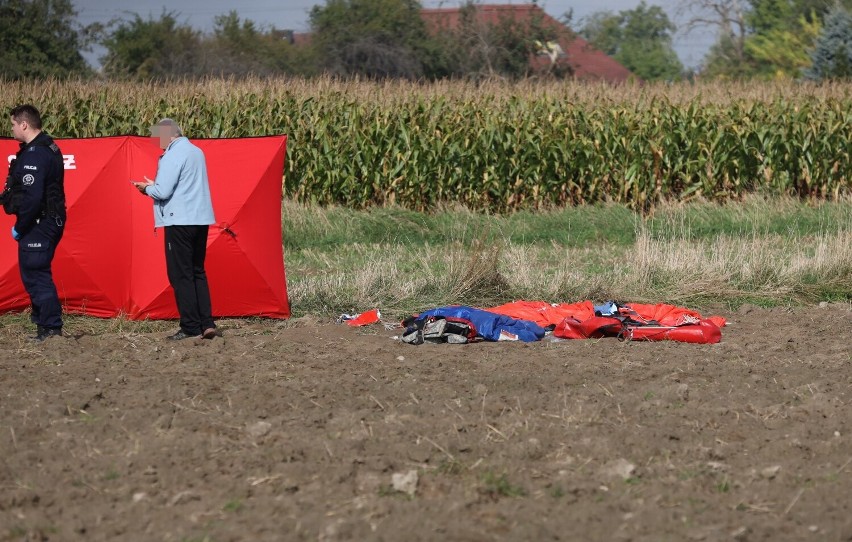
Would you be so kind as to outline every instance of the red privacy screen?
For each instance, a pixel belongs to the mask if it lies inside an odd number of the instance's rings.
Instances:
[[[162,229],[155,230],[151,199],[140,194],[128,181],[154,177],[161,148],[149,137],[122,136],[118,137],[57,140],[65,159],[65,187],[68,211],[67,225],[53,264],[53,275],[65,312],[102,317],[124,316],[133,319],[167,319],[179,317],[167,278]],[[260,316],[286,319],[290,314],[282,247],[281,214],[282,180],[286,135],[254,138],[192,140],[205,153],[216,222],[209,231],[206,264],[214,316]],[[17,244],[10,235],[0,235],[0,313],[28,308],[29,300],[21,283],[17,261]],[[0,156],[13,158],[19,143],[4,137],[0,141]],[[10,231],[15,218],[0,212],[0,233]]]

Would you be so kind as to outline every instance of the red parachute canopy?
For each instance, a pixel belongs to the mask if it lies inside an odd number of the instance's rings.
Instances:
[[[530,320],[543,327],[554,326],[553,335],[560,338],[575,339],[614,337],[630,340],[647,340],[651,341],[668,340],[693,343],[718,343],[721,339],[721,328],[726,325],[726,320],[720,316],[703,317],[694,310],[667,304],[649,304],[629,303],[618,307],[618,312],[613,315],[598,315],[592,302],[587,300],[582,302],[553,304],[542,301],[518,301],[490,308],[486,310],[518,319]]]
[[[179,317],[166,273],[162,230],[155,230],[151,199],[140,195],[128,181],[154,177],[161,149],[148,137],[121,136],[102,138],[57,140],[65,158],[65,184],[68,213],[67,226],[52,267],[59,295],[66,312],[103,317],[125,316],[132,319],[166,319]],[[208,235],[206,264],[214,316],[261,316],[286,319],[290,314],[283,257],[281,219],[281,197],[286,135],[254,138],[192,140],[205,153],[216,221]],[[0,235],[0,313],[28,308],[29,301],[20,279],[17,261],[17,245],[9,235]],[[18,142],[5,138],[0,139],[0,156],[13,158],[18,149]],[[14,217],[0,214],[0,228],[8,232],[14,223]]]

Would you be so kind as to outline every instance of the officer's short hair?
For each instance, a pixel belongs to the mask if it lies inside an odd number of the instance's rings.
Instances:
[[[39,111],[32,104],[24,104],[14,107],[10,112],[10,117],[19,123],[25,121],[33,128],[39,130],[42,128],[42,123]]]
[[[162,127],[169,127],[170,131],[176,136],[182,136],[182,132],[180,127],[177,122],[170,118],[163,118],[152,128],[152,132],[159,136],[159,130],[154,130]]]

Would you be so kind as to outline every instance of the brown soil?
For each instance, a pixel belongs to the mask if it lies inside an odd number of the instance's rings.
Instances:
[[[768,310],[746,307],[731,315],[721,344],[627,343],[611,340],[411,346],[392,339],[399,331],[310,322],[224,321],[224,337],[171,344],[159,334],[116,333],[55,338],[36,345],[6,333],[0,364],[0,540],[230,541],[235,540],[739,540],[852,540],[852,313],[848,305]]]

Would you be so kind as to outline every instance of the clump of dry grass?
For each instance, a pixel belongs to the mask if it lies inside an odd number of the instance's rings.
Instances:
[[[500,246],[477,242],[472,249],[460,244],[418,247],[414,249],[400,245],[351,245],[353,254],[327,260],[328,266],[325,272],[289,281],[288,291],[295,313],[314,312],[326,314],[356,313],[373,308],[380,308],[388,314],[403,316],[427,306],[451,304],[481,304],[489,300],[499,300],[508,286],[499,269]]]
[[[500,244],[490,244],[478,239],[470,248],[460,245],[452,246],[446,255],[447,269],[445,292],[448,302],[461,304],[473,300],[481,302],[490,299],[497,301],[507,288],[507,281],[500,272],[499,267],[502,252]]]
[[[628,256],[634,272],[631,276],[631,290],[643,298],[662,296],[670,300],[708,299],[715,298],[727,300],[741,298],[772,300],[813,301],[815,296],[827,290],[852,292],[852,231],[847,230],[834,234],[821,234],[813,236],[748,235],[740,236],[721,235],[709,241],[693,241],[682,239],[667,240],[655,239],[647,232],[642,232]]]

